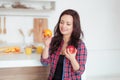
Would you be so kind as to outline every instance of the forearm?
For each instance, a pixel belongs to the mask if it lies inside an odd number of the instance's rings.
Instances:
[[[49,57],[48,50],[49,52],[49,47],[45,47],[43,51],[42,56],[43,59],[47,59]]]
[[[80,66],[76,59],[74,58],[73,58],[69,61],[71,61],[71,65],[72,65],[74,71],[75,71],[79,70]]]

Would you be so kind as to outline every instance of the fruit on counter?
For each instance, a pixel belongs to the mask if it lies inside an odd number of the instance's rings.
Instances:
[[[15,52],[20,52],[20,47],[15,47],[14,50],[15,48]]]
[[[8,48],[3,52],[8,53],[12,51],[10,50],[12,49]]]
[[[13,52],[14,53],[19,53],[20,51],[20,47],[9,47],[5,49],[4,52],[7,53]]]
[[[52,31],[50,29],[47,29],[43,30],[43,33],[44,37],[51,37],[52,35]]]
[[[75,53],[75,47],[72,45],[70,45],[66,48],[68,49],[70,53]]]
[[[0,52],[4,52],[2,51],[6,50],[6,47],[0,47]]]

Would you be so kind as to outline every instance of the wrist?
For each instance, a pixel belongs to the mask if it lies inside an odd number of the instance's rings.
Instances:
[[[49,46],[47,45],[45,45],[45,48],[49,48]]]
[[[71,58],[70,61],[72,62],[76,61],[76,58]]]

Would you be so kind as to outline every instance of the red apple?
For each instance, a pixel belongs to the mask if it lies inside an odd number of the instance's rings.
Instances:
[[[75,47],[72,45],[70,45],[66,48],[69,49],[70,54],[71,53],[75,53]]]

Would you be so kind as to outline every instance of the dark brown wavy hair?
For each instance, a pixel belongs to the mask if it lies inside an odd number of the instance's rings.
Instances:
[[[61,18],[63,15],[71,15],[73,18],[73,30],[71,35],[70,40],[68,43],[68,45],[72,45],[76,47],[77,49],[78,45],[78,41],[82,41],[81,38],[83,37],[83,33],[81,29],[80,20],[79,14],[74,10],[70,9],[66,9],[68,10],[63,11],[60,16],[58,22],[55,27],[54,30],[54,35],[51,42],[50,47],[50,54],[51,54],[55,53],[63,40],[63,36],[60,31],[59,26]]]

